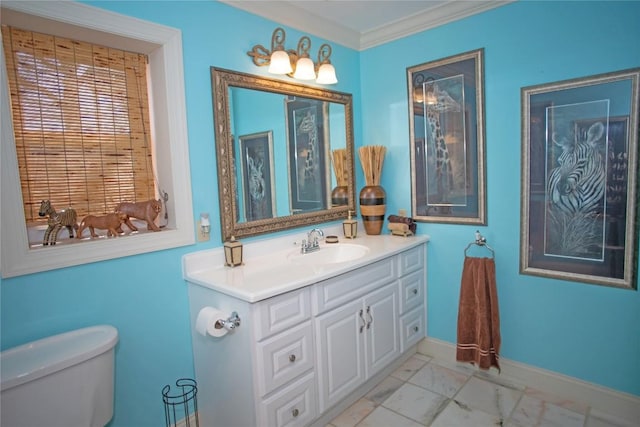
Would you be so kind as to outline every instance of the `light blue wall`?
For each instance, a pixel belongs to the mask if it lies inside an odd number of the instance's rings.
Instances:
[[[640,294],[636,292],[518,275],[520,124],[520,86],[640,66],[640,27],[636,22],[640,12],[640,2],[575,3],[521,2],[360,53],[333,44],[332,62],[336,65],[340,82],[331,89],[353,93],[356,145],[387,144],[388,150],[383,173],[390,213],[410,206],[406,67],[484,46],[485,50],[489,227],[481,229],[497,252],[498,278],[504,357],[640,395]],[[119,328],[120,338],[116,353],[116,407],[112,426],[158,426],[164,423],[160,389],[181,377],[193,377],[188,300],[181,274],[181,256],[185,253],[220,246],[220,230],[213,225],[211,241],[183,248],[20,277],[1,280],[1,344],[3,349],[52,334],[89,325],[107,323]],[[99,7],[182,29],[194,215],[209,211],[214,224],[218,210],[217,188],[209,66],[214,66],[265,75],[267,70],[254,67],[246,53],[254,44],[268,44],[275,24],[215,2],[90,2]],[[463,247],[471,240],[476,227],[420,224],[418,231],[432,235],[429,258],[429,336],[454,343]],[[303,34],[287,28],[289,44]],[[362,173],[358,164],[357,189],[363,185]],[[312,36],[315,47],[322,41]]]
[[[256,44],[269,45],[276,24],[217,2],[207,1],[110,1],[88,3],[95,6],[176,28],[182,31],[190,161],[194,216],[204,211],[211,214],[212,228],[211,241],[187,247],[9,279],[1,280],[0,334],[2,349],[65,331],[96,324],[111,324],[119,330],[120,338],[116,351],[116,391],[115,414],[110,427],[156,427],[165,425],[161,393],[162,387],[167,384],[174,386],[176,378],[194,377],[190,332],[187,288],[182,278],[181,258],[184,253],[221,246],[220,228],[216,226],[219,209],[218,203],[210,66],[267,75],[266,67],[257,68],[246,53]],[[353,93],[356,99],[354,113],[359,118],[359,53],[332,43],[332,60],[338,68],[339,83],[330,87],[335,90]],[[293,46],[304,33],[287,29],[287,47]],[[312,47],[316,49],[326,41],[311,35]],[[355,138],[362,139],[358,130]],[[221,358],[229,355],[212,355]]]
[[[369,144],[386,144],[389,148],[383,172],[383,185],[387,191],[389,213],[410,206],[407,87],[406,68],[411,66],[480,48],[485,48],[486,149],[488,204],[488,226],[479,229],[496,251],[503,357],[582,379],[640,396],[640,292],[519,275],[521,125],[520,120],[520,87],[640,66],[640,24],[640,2],[525,2],[512,4],[432,30],[365,51],[361,56],[363,141]],[[457,309],[464,247],[474,239],[475,226],[433,224],[423,223],[418,226],[419,233],[431,234],[428,263],[428,336],[452,343],[456,341]]]

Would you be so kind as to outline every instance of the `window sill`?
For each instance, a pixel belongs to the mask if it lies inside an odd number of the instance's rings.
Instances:
[[[107,230],[95,229],[95,233],[98,237],[92,237],[89,229],[87,227],[82,233],[82,238],[78,239],[76,231],[74,231],[74,238],[69,238],[68,231],[66,228],[62,228],[59,232],[55,246],[59,247],[67,245],[75,245],[93,241],[101,241],[105,239],[111,239],[115,237],[107,236]],[[45,232],[48,226],[45,224],[30,224],[27,231],[29,246],[30,249],[36,249],[45,247],[43,243]],[[118,234],[115,238],[132,237],[149,233],[157,233],[154,231],[148,230],[146,222],[134,219],[130,221],[139,229],[136,231],[130,231],[125,224],[122,227],[123,232]],[[171,231],[171,229],[161,225],[161,231]]]

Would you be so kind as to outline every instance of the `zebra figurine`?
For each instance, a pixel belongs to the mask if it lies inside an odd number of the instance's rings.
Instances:
[[[43,217],[49,215],[48,226],[45,232],[43,242],[43,246],[52,245],[56,244],[58,234],[61,228],[65,226],[68,230],[70,239],[74,237],[73,230],[78,230],[77,218],[77,214],[75,210],[71,208],[58,212],[54,209],[49,200],[43,200],[40,207],[39,216]]]

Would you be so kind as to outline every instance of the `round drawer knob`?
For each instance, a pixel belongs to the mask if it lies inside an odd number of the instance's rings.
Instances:
[[[295,362],[296,358],[297,357],[293,354],[292,353],[289,357],[289,361],[291,362]]]
[[[299,410],[297,409],[293,409],[292,413],[293,417],[297,417],[299,414]]]
[[[418,290],[417,289],[413,289],[413,294],[416,295],[418,294]]]
[[[413,332],[418,332],[419,329],[418,326],[414,326],[413,330],[415,331]]]

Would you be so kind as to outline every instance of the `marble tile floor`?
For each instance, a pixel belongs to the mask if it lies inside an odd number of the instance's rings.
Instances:
[[[562,399],[517,383],[497,374],[496,370],[480,371],[470,365],[438,361],[418,353],[406,361],[403,365],[373,388],[363,397],[330,422],[326,427],[493,427],[497,426],[510,427],[635,427],[630,423],[577,402]]]

